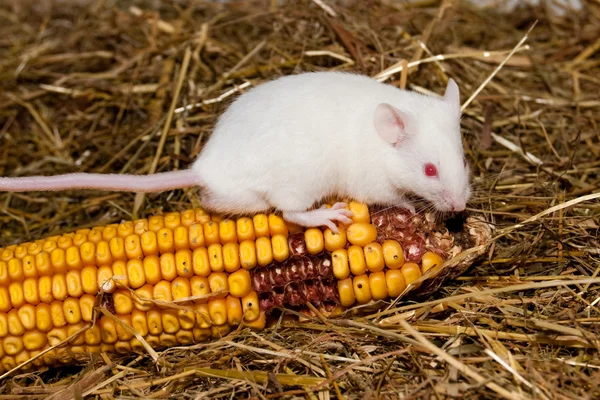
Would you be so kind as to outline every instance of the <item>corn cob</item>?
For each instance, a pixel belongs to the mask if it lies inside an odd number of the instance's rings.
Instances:
[[[414,215],[397,208],[381,210],[351,201],[349,207],[354,213],[352,225],[339,227],[339,233],[316,228],[304,229],[288,224],[275,214],[262,214],[232,220],[209,214],[200,208],[93,228],[0,249],[0,370],[6,372],[25,361],[35,358],[29,367],[70,363],[84,358],[88,353],[107,352],[127,353],[145,351],[144,344],[155,348],[196,343],[224,335],[240,325],[260,330],[265,327],[267,316],[275,307],[304,308],[307,302],[330,309],[396,298],[413,284],[421,295],[435,290],[448,275],[460,273],[472,259],[464,261],[461,268],[453,268],[430,279],[419,281],[424,274],[461,250],[484,242],[489,236],[488,226],[469,221],[459,233],[451,233],[428,216]]]

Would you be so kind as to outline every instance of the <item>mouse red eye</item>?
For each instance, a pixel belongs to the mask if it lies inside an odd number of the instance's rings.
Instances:
[[[424,171],[427,177],[436,177],[438,174],[437,169],[433,164],[429,163],[425,165]]]

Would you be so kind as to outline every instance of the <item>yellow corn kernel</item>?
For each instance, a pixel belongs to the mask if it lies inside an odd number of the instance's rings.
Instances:
[[[212,244],[208,247],[208,258],[210,267],[213,272],[221,272],[225,270],[223,258],[223,253],[221,244],[216,243]]]
[[[7,336],[9,332],[8,328],[8,317],[7,313],[0,313],[0,338]],[[36,308],[36,321],[37,319],[37,310]],[[1,359],[1,354],[0,357]]]
[[[236,220],[236,231],[239,243],[246,240],[250,240],[255,241],[256,237],[254,230],[254,226],[251,219],[247,217],[242,217]]]
[[[363,247],[370,243],[375,241],[377,237],[377,232],[376,228],[372,224],[366,223],[353,223],[348,227],[346,231],[347,239],[351,244],[356,245]]]
[[[114,292],[113,297],[116,314],[128,314],[132,312],[134,307],[132,297],[130,292],[126,289],[119,289]]]
[[[27,255],[27,246],[23,245],[17,245],[15,248],[15,257],[22,259]]]
[[[146,311],[150,310],[154,306],[151,300],[153,300],[153,293],[154,287],[148,284],[146,284],[140,288],[135,291],[135,295],[133,298],[134,304],[137,310]]]
[[[144,275],[147,283],[151,285],[158,283],[162,278],[160,263],[159,258],[155,255],[145,256],[142,262]]]
[[[227,292],[229,290],[228,279],[227,274],[222,272],[216,272],[209,275],[207,279],[208,279],[209,286],[212,293]],[[225,293],[220,296],[224,296],[227,294]]]
[[[10,278],[11,281],[14,282],[23,281],[25,278],[22,265],[22,260],[17,258],[13,258],[8,261],[7,266],[8,264],[8,271]]]
[[[171,291],[173,299],[176,300],[184,298],[187,298],[191,296],[191,287],[190,282],[187,278],[179,277],[171,282]]]
[[[0,286],[7,286],[10,282],[10,276],[9,276],[7,263],[4,261],[0,261]],[[46,255],[47,257],[47,253],[40,253]]]
[[[63,273],[67,271],[67,266],[66,261],[65,250],[60,248],[56,248],[50,253],[50,257],[52,268],[55,273]],[[11,270],[9,262],[9,275]],[[12,276],[11,274],[11,280],[16,280]]]
[[[252,289],[251,285],[251,279],[250,274],[246,269],[241,269],[237,271],[230,274],[227,278],[228,279],[229,293],[233,296],[241,298],[249,294]]]
[[[79,300],[81,315],[83,321],[88,322],[92,321],[95,302],[95,296],[88,294],[84,294]]]
[[[22,352],[15,356],[15,362],[18,366],[19,365],[30,360],[31,356],[29,351],[25,350],[22,351]],[[25,366],[24,369],[27,370],[31,368],[29,366]]]
[[[133,310],[131,316],[131,324],[132,328],[142,336],[148,335],[148,325],[145,311]]]
[[[177,338],[174,334],[164,333],[159,336],[160,344],[161,342],[161,347],[166,347],[175,346],[179,344],[177,340]]]
[[[347,242],[346,231],[342,226],[338,226],[339,233],[334,233],[331,229],[327,228],[324,233],[325,249],[330,252],[334,252],[336,250],[344,248]]]
[[[240,299],[232,296],[229,296],[226,298],[227,322],[229,325],[236,326],[240,324],[243,320],[243,312]]]
[[[406,288],[406,284],[401,269],[394,270],[386,270],[386,285],[388,292],[389,297],[394,298],[400,295]]]
[[[101,241],[96,244],[96,262],[98,266],[107,266],[112,265],[113,261],[109,243],[106,241]],[[52,264],[56,271],[57,267],[53,259]],[[51,256],[54,256],[54,251]]]
[[[66,282],[68,295],[72,297],[81,297],[84,293],[82,284],[81,280],[81,276],[80,271],[72,270],[67,273],[65,278]]]
[[[81,282],[82,288],[85,293],[94,295],[98,292],[97,269],[94,267],[89,266],[83,268],[80,273],[81,277]]]
[[[428,251],[423,254],[421,261],[421,270],[424,275],[428,270],[433,268],[440,267],[443,263],[442,257],[432,251]]]
[[[7,317],[8,324],[9,334],[15,336],[20,336],[24,335],[25,329],[19,317],[17,309],[13,309],[8,312]]]
[[[210,221],[210,216],[204,209],[200,208],[196,208],[194,209],[195,213],[195,218],[197,223],[201,223],[202,224],[206,222]]]
[[[191,278],[190,283],[192,296],[196,297],[199,296],[205,296],[210,294],[210,286],[207,278],[202,276],[195,276]]]
[[[383,270],[385,265],[384,263],[383,250],[381,244],[374,242],[369,244],[364,247],[364,253],[367,269],[371,272],[378,272]]]
[[[117,342],[118,338],[115,321],[110,317],[104,314],[100,319],[99,323],[101,332],[102,342],[105,344],[113,344]]]
[[[117,316],[121,323],[116,322],[117,337],[118,335],[119,340],[124,341],[128,341],[132,339],[133,335],[128,328],[131,328],[132,322],[130,314],[126,314],[122,315]]]
[[[181,309],[177,311],[177,316],[182,330],[190,330],[194,327],[196,322],[195,318],[194,311],[190,309]]]
[[[174,245],[173,230],[166,228],[162,228],[157,232],[158,248],[160,254],[171,253],[175,251]]]
[[[113,272],[112,267],[106,266],[98,268],[97,274],[97,281],[101,289],[106,292],[111,293],[115,291],[116,286],[112,280],[113,276]]]
[[[111,353],[115,351],[115,347],[114,344],[112,344],[100,343],[102,344],[98,347],[100,348],[100,352],[105,353]]]
[[[158,240],[155,232],[151,231],[147,231],[142,234],[140,238],[142,250],[145,256],[158,256]]]
[[[135,259],[143,257],[143,251],[141,245],[141,241],[140,236],[134,234],[130,234],[124,238],[125,251],[127,259]]]
[[[212,334],[212,330],[209,328],[202,328],[198,326],[196,326],[192,331],[195,343],[201,343],[206,341],[209,340]]]
[[[209,221],[205,223],[204,222],[203,226],[205,245],[208,246],[219,243],[219,224],[213,221]]]
[[[251,322],[247,322],[245,321],[243,325],[257,331],[263,331],[266,325],[266,315],[264,312],[260,312],[260,313],[259,317],[255,320]]]
[[[79,322],[79,323],[67,326],[67,334],[70,338],[71,337],[76,334],[80,331],[86,326],[83,322]],[[80,346],[85,344],[85,339],[84,335],[79,334],[72,338],[69,342],[69,344],[76,346]],[[70,351],[75,351],[72,347]]]
[[[269,232],[272,238],[275,235],[282,235],[287,238],[289,233],[287,225],[283,218],[275,214],[271,213],[268,217]]]
[[[163,280],[154,286],[153,291],[153,299],[159,301],[170,302],[174,299],[172,297],[171,286],[171,282]]]
[[[194,250],[192,255],[193,267],[194,275],[201,276],[205,276],[203,277],[209,276],[212,272],[209,262],[208,253],[207,249],[205,247],[201,247]]]
[[[157,216],[153,216],[149,217],[148,222],[148,227],[149,231],[156,232],[157,232],[165,226],[163,217],[159,215],[155,215]]]
[[[193,272],[192,252],[188,249],[183,249],[181,250],[177,250],[175,254],[175,261],[177,273],[179,277],[192,278],[194,270]]]
[[[186,249],[190,249],[189,242],[189,237],[188,228],[184,226],[178,226],[173,230],[174,240],[175,251]]]
[[[18,365],[16,362],[15,358],[7,355],[0,360],[0,366],[1,364],[3,370],[6,371],[12,370],[14,368]]]
[[[57,357],[57,351],[54,349],[45,353],[42,357],[43,361],[45,365],[54,365],[58,362]]]
[[[180,213],[181,221],[181,225],[186,227],[190,226],[196,222],[194,209],[193,211],[191,208]]]
[[[29,304],[36,305],[40,302],[38,287],[38,280],[34,278],[27,278],[23,283],[24,296],[25,302]]]
[[[31,330],[33,331],[26,332],[23,337],[23,342],[25,349],[30,350],[41,350],[47,343],[47,336],[43,333],[36,330]]]
[[[350,274],[349,264],[348,257],[348,253],[346,249],[338,249],[332,252],[332,268],[333,274],[336,279],[341,280],[346,279]]]
[[[374,272],[369,275],[369,286],[371,291],[371,295],[374,300],[379,300],[386,299],[388,296],[386,285],[386,276],[384,271],[380,271],[378,272]]]
[[[127,354],[131,353],[132,350],[129,341],[126,342],[119,340],[114,344],[114,351],[118,354]]]
[[[290,252],[287,237],[288,236],[281,233],[276,233],[272,235],[271,242],[273,253],[273,257],[275,261],[282,262],[286,260],[289,256]]]
[[[244,314],[244,321],[248,322],[252,322],[257,320],[260,316],[260,309],[258,295],[256,291],[252,291],[242,298],[242,306]]]
[[[195,304],[193,307],[195,314],[197,326],[204,329],[212,327],[212,322],[208,308],[208,303],[201,303],[199,304]]]
[[[162,345],[160,339],[160,337],[155,335],[147,335],[149,336],[145,337],[146,342],[153,348],[160,348]]]
[[[22,306],[25,302],[23,286],[23,282],[14,282],[9,285],[9,290],[10,300],[13,307],[18,308]]]
[[[59,300],[63,300],[67,297],[68,293],[67,285],[66,280],[66,276],[62,274],[57,274],[52,277],[52,294],[54,299]],[[17,307],[14,302],[13,300],[13,304]]]
[[[148,328],[148,332],[152,335],[159,335],[163,332],[162,319],[161,311],[155,308],[146,312],[146,316]]]
[[[176,212],[168,212],[164,217],[165,228],[167,228],[172,230],[181,225],[180,213]]]
[[[64,312],[63,301],[53,301],[50,305],[51,317],[52,323],[55,328],[59,328],[64,327],[67,323]]]
[[[24,347],[23,341],[21,337],[7,336],[9,337],[4,338],[2,342],[3,348],[5,353],[11,356],[17,355],[23,351]]]
[[[256,238],[265,237],[270,237],[268,216],[265,214],[257,214],[252,217],[253,222],[254,230]]]
[[[162,278],[166,280],[171,281],[177,277],[177,269],[176,264],[175,257],[173,253],[163,253],[160,257],[160,266],[161,274]]]
[[[188,232],[189,237],[190,249],[194,250],[201,247],[205,245],[204,235],[202,225],[201,223],[195,223],[191,225],[190,224]]]
[[[102,340],[101,332],[100,327],[98,324],[94,324],[88,329],[83,333],[85,343],[90,346],[96,346],[100,344]]]
[[[51,308],[49,304],[41,303],[36,306],[36,317],[35,315],[36,322],[36,326],[37,330],[45,333],[50,331],[54,327],[52,319]]]
[[[268,237],[259,237],[255,243],[256,247],[257,259],[258,264],[263,267],[269,265],[273,260],[273,251],[271,241]]]
[[[180,325],[179,320],[177,317],[177,310],[173,309],[162,309],[162,324],[164,333],[172,334],[176,332],[180,329]]]
[[[79,300],[75,298],[67,298],[63,303],[64,316],[67,323],[72,324],[76,324],[82,321],[81,312],[79,304]]]
[[[37,270],[35,265],[35,261],[34,257],[29,254],[22,258],[23,272],[25,279],[30,278],[37,278],[38,276]]]
[[[222,248],[224,267],[225,271],[229,272],[233,272],[237,271],[240,267],[240,254],[239,245],[236,243],[225,243]]]
[[[115,237],[109,241],[109,247],[114,261],[126,261],[127,257],[125,251],[125,244],[123,238]]]
[[[46,240],[44,242],[42,246],[44,252],[51,253],[54,249],[58,248],[58,246],[56,242],[56,240],[58,237],[54,238],[49,238]]]
[[[323,251],[324,247],[324,240],[323,233],[320,229],[316,228],[309,228],[305,230],[304,235],[307,251],[311,254],[315,255]]]
[[[112,266],[113,274],[113,279],[116,283],[124,286],[129,288],[129,281],[127,277],[127,267],[126,262],[122,261],[115,261]]]
[[[249,270],[255,268],[257,264],[257,258],[255,240],[245,240],[240,243],[240,249],[239,247],[240,257],[240,262],[242,267]]]
[[[367,270],[366,262],[363,249],[357,245],[351,245],[347,251],[348,255],[349,267],[352,274],[356,276],[364,274]]]
[[[88,235],[88,240],[93,243],[95,244],[99,243],[102,239],[102,228],[92,228]]]
[[[50,253],[43,251],[35,255],[35,263],[38,275],[41,276],[50,276],[53,272],[50,257]],[[5,277],[8,278],[8,272],[5,268],[6,266],[2,267],[3,262],[0,262],[0,284],[3,284]]]
[[[96,245],[88,240],[82,244],[79,248],[82,262],[84,267],[92,266],[96,266]],[[38,272],[40,272],[40,268],[38,266]],[[36,262],[37,264],[37,257]]]
[[[175,334],[175,335],[177,342],[181,345],[188,345],[193,343],[194,342],[194,338],[193,333],[191,329],[182,329]]]
[[[404,279],[407,285],[409,285],[419,279],[422,275],[421,270],[418,264],[411,262],[404,264],[401,269]]]
[[[393,269],[398,269],[404,264],[405,260],[403,251],[402,247],[398,241],[394,240],[385,240],[382,245],[385,264],[388,268]]]
[[[8,288],[4,286],[0,287],[0,312],[7,312],[12,308],[12,304],[10,300],[10,296]]]
[[[208,309],[210,317],[214,324],[219,325],[225,324],[227,321],[227,311],[226,304],[227,304],[225,299],[213,299],[208,301]]]
[[[133,221],[134,231],[134,233],[141,236],[143,233],[148,231],[148,220],[146,219],[139,219]]]
[[[340,304],[345,307],[348,307],[354,304],[356,300],[356,297],[354,291],[352,278],[349,277],[338,281],[338,292],[340,300]]]
[[[27,251],[28,255],[30,255],[34,256],[41,252],[42,250],[42,245],[43,241],[38,241],[30,243],[27,247]]]
[[[25,330],[30,330],[35,329],[36,325],[35,314],[35,306],[30,304],[26,304],[18,309],[17,313],[20,320]]]
[[[71,237],[67,235],[61,235],[57,240],[57,244],[58,248],[65,250],[70,247],[73,246],[73,242]]]
[[[231,332],[231,326],[227,324],[222,324],[224,325],[212,325],[211,328],[211,333],[214,338],[220,338],[225,336]]]
[[[117,235],[122,238],[125,238],[130,235],[133,234],[133,222],[131,221],[127,221],[120,223],[117,227]]]
[[[372,299],[371,293],[369,285],[369,280],[368,275],[365,274],[354,277],[353,282],[353,287],[356,299],[360,304],[365,304],[371,301]]]
[[[219,222],[219,233],[220,243],[223,245],[227,243],[237,243],[238,241],[236,227],[236,225],[234,221],[230,219],[225,219]]]

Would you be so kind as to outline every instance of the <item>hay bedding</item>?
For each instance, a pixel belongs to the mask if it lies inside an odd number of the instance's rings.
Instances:
[[[203,146],[217,115],[238,92],[278,76],[312,70],[358,71],[373,76],[406,60],[412,68],[391,74],[387,81],[416,90],[441,92],[448,76],[458,81],[465,101],[485,80],[538,19],[526,42],[466,108],[463,124],[467,153],[473,167],[476,192],[470,207],[504,233],[472,268],[421,303],[399,302],[383,313],[365,310],[359,315],[330,321],[287,322],[258,334],[242,331],[215,342],[164,351],[157,366],[148,357],[126,358],[105,355],[83,366],[18,375],[1,381],[0,398],[20,399],[115,398],[432,398],[487,398],[600,399],[600,295],[597,191],[600,149],[600,3],[588,0],[585,13],[554,20],[540,8],[525,8],[504,16],[453,3],[428,1],[409,8],[394,2],[365,1],[337,3],[305,0],[281,5],[276,1],[232,2],[227,6],[201,1],[81,1],[82,7],[30,1],[4,0],[0,5],[0,175],[52,174],[79,171],[144,173],[187,167]],[[141,196],[92,192],[0,194],[0,246],[199,204],[193,190]],[[445,61],[430,57],[445,54]],[[574,199],[570,207],[560,205]]]

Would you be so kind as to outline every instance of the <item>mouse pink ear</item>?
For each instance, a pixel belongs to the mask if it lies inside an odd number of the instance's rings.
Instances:
[[[460,105],[460,95],[459,88],[455,81],[453,79],[449,79],[444,96],[444,100],[449,103],[452,104]]]
[[[383,103],[377,106],[374,113],[374,125],[379,136],[388,143],[396,145],[406,138],[407,134],[406,129],[406,123],[408,119],[408,115],[389,104]]]

